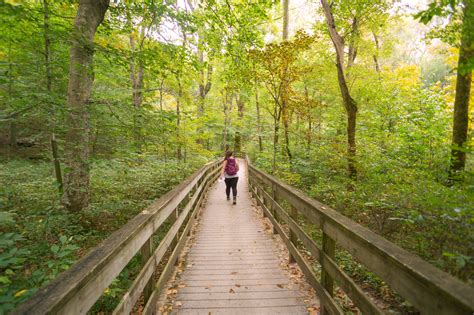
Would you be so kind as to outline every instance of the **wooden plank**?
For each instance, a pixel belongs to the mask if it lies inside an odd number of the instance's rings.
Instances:
[[[176,295],[176,300],[181,301],[206,300],[222,300],[233,299],[237,300],[248,299],[264,299],[270,296],[273,298],[286,298],[290,297],[297,298],[304,298],[306,297],[296,290],[274,291],[265,291],[253,292],[237,291],[233,290],[229,294],[229,290],[226,292],[208,292],[204,293],[200,292],[196,293],[183,293],[181,292]]]
[[[261,299],[242,299],[214,300],[216,299],[208,300],[186,300],[180,301],[182,306],[177,307],[175,302],[175,308],[180,309],[219,308],[229,308],[252,307],[269,307],[292,306],[304,306],[300,299],[292,297],[277,298],[272,298],[271,295],[267,295],[267,296]]]
[[[272,268],[276,267],[277,268],[281,265],[278,263],[273,263],[260,263],[259,264],[253,263],[248,263],[228,264],[224,265],[222,264],[218,264],[210,266],[205,265],[188,267],[186,268],[191,268],[194,270],[227,270],[246,269],[250,268],[257,269],[265,269]]]
[[[182,275],[186,277],[186,281],[202,280],[202,281],[206,280],[210,281],[227,280],[233,281],[240,280],[252,280],[256,279],[258,280],[269,279],[273,279],[284,280],[285,279],[281,273],[279,274],[274,272],[272,273],[262,273],[264,274],[258,272],[242,274],[237,274],[239,273],[234,274],[231,272],[223,274],[216,274],[214,275],[206,273],[199,273],[191,274],[187,273]]]
[[[256,273],[260,275],[272,275],[273,277],[281,275],[281,270],[263,269],[254,269],[250,270],[248,269],[244,269],[236,270],[238,269],[228,270],[217,270],[213,271],[197,270],[193,270],[192,268],[188,268],[180,275],[183,277],[199,275],[206,275],[210,277],[216,275],[252,275]]]
[[[426,314],[464,314],[474,312],[474,289],[426,262],[417,256],[410,253],[370,231],[319,202],[306,196],[301,192],[262,172],[249,165],[249,169],[252,175],[259,178],[267,185],[276,185],[279,196],[285,198],[311,221],[318,226],[322,226],[322,218],[324,218],[324,231],[342,247],[350,253],[370,270],[375,273],[385,281],[397,292]]]
[[[208,286],[187,286],[179,289],[178,294],[185,293],[229,293],[230,289],[237,293],[240,292],[249,292],[253,294],[256,294],[260,292],[284,292],[293,291],[297,289],[292,286],[279,286],[271,284],[264,284],[260,285],[243,285],[237,286],[233,285],[229,286],[214,286],[216,287]]]
[[[295,315],[307,315],[307,309],[301,306],[288,306],[284,307],[280,306],[281,307],[249,307],[227,308],[196,309],[187,309],[179,310],[179,315],[209,315],[210,312],[213,315],[243,315],[241,314],[250,315],[286,315],[290,314]]]

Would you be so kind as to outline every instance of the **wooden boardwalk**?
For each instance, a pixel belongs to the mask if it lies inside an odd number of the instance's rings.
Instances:
[[[184,270],[178,273],[169,285],[167,301],[160,300],[157,313],[164,313],[166,303],[173,305],[172,314],[308,314],[304,301],[305,293],[294,283],[283,269],[281,256],[272,234],[266,232],[262,223],[257,217],[248,190],[246,162],[240,161],[241,169],[239,176],[237,205],[232,205],[232,201],[226,201],[223,182],[216,183],[210,191],[206,205],[201,214],[200,222],[195,232],[195,237],[185,258]]]

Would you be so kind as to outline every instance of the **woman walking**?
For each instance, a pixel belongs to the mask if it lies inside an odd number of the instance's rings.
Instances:
[[[238,176],[239,166],[236,159],[234,157],[232,151],[227,151],[226,153],[221,172],[221,178],[225,178],[227,200],[230,200],[230,191],[232,188],[233,200],[233,204],[236,204],[237,188]]]

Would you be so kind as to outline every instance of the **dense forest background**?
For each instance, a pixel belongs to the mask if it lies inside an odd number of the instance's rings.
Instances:
[[[389,1],[382,0],[286,1],[175,1],[160,0],[96,1],[49,0],[35,1],[5,0],[0,3],[0,314],[10,311],[148,205],[204,163],[222,155],[226,145],[238,152],[246,152],[256,165],[471,285],[474,265],[474,179],[471,71],[473,63],[474,5],[471,1]],[[109,289],[97,310],[107,308],[107,299],[114,300],[129,276],[125,274]]]

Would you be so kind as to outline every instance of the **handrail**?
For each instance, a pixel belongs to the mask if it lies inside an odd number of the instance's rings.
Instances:
[[[217,178],[220,164],[219,160],[205,165],[179,185],[156,201],[132,219],[120,229],[112,234],[98,246],[93,249],[84,257],[50,283],[13,311],[13,314],[44,314],[49,313],[72,314],[85,314],[101,296],[104,291],[119,274],[136,254],[140,252],[142,259],[142,268],[128,292],[125,293],[113,314],[128,314],[143,293],[146,304],[146,313],[152,313],[157,298],[171,272],[189,231],[196,217],[205,194],[211,183]],[[168,219],[173,224],[157,248],[153,251],[152,237]],[[170,248],[173,251],[156,285],[154,285],[153,276],[156,268]]]
[[[306,196],[300,191],[267,174],[248,163],[249,171],[249,189],[259,204],[290,251],[290,259],[298,263],[310,284],[314,287],[320,298],[324,313],[335,314],[343,314],[333,297],[334,280],[364,314],[381,314],[385,312],[378,308],[353,280],[338,266],[334,259],[336,245],[350,253],[355,259],[386,282],[392,289],[411,303],[423,314],[472,314],[474,310],[474,289],[468,285],[431,265],[417,256],[410,253],[358,224],[327,206]],[[323,232],[323,245],[320,249],[314,240],[304,232],[297,222],[298,213],[302,215],[311,223]],[[303,245],[321,264],[322,272],[321,281],[318,280],[311,266],[300,252],[299,244]],[[278,201],[283,199],[291,205],[291,211],[285,211]],[[290,232],[288,236],[277,220],[282,219],[288,226]]]

